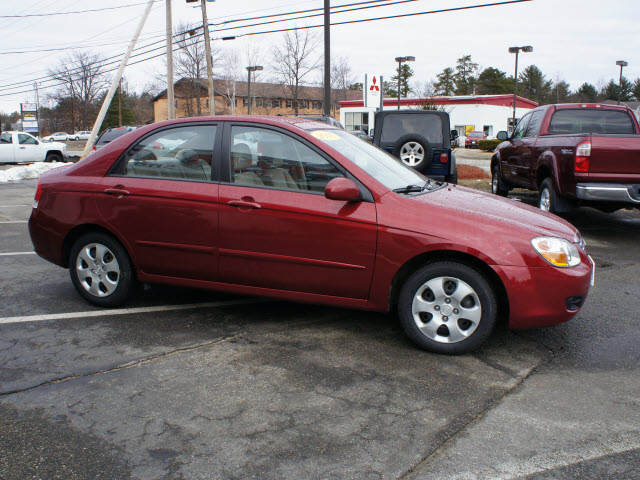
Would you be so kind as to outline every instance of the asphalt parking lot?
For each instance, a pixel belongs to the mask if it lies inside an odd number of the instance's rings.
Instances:
[[[26,229],[36,182],[0,185],[0,469],[0,479],[242,479],[246,478],[345,479],[518,479],[640,479],[640,242],[640,211],[621,211],[611,215],[584,208],[564,217],[580,229],[597,264],[596,282],[582,311],[571,322],[550,328],[499,332],[480,350],[471,355],[452,357],[422,352],[406,339],[392,316],[157,286],[142,288],[125,307],[107,312],[88,305],[75,293],[67,272],[35,256]],[[531,195],[517,194],[519,201],[531,201]]]

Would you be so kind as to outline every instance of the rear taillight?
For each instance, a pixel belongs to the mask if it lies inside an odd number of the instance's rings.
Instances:
[[[443,163],[447,163],[449,157],[448,153],[441,153],[440,156],[440,162]]]
[[[34,198],[33,209],[38,208],[38,204],[41,196],[42,191],[41,188],[40,181],[38,181]]]
[[[589,163],[591,152],[591,143],[588,141],[579,144],[576,149],[575,166],[575,172],[589,172]]]

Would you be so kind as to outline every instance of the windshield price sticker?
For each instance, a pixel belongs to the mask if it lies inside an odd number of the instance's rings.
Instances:
[[[340,138],[339,136],[329,131],[322,130],[319,130],[311,132],[311,135],[316,138],[322,140],[339,140]]]

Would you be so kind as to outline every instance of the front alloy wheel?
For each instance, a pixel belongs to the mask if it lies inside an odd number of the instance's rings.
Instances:
[[[414,273],[406,282],[401,291],[398,302],[398,310],[400,321],[405,332],[417,345],[424,349],[440,353],[459,354],[468,352],[476,348],[486,340],[494,328],[497,317],[497,300],[492,286],[481,272],[468,265],[455,262],[437,262],[426,265]]]

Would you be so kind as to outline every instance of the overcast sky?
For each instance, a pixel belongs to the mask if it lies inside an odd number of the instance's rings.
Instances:
[[[640,2],[636,0],[533,0],[523,3],[338,26],[332,28],[331,38],[332,56],[348,58],[356,81],[364,81],[364,73],[376,73],[388,79],[393,75],[396,56],[414,55],[414,81],[431,80],[447,66],[454,66],[457,58],[469,53],[482,69],[491,65],[512,75],[515,57],[507,51],[509,46],[533,45],[535,52],[520,54],[519,71],[534,63],[551,79],[559,78],[568,82],[574,91],[585,81],[597,86],[619,75],[616,59],[629,61],[623,75],[630,79],[640,78]],[[22,18],[0,18],[0,29],[3,39],[0,43],[0,96],[0,110],[7,113],[19,109],[19,102],[35,101],[35,92],[15,93],[32,88],[33,79],[47,75],[48,69],[57,65],[72,48],[82,47],[106,57],[123,53],[145,8],[143,0],[83,0],[28,0],[24,2],[2,1],[1,16],[64,12],[136,4],[132,7],[100,12],[57,16]],[[322,7],[323,0],[300,1],[284,0],[219,0],[208,3],[209,21],[214,22]],[[418,0],[403,4],[332,15],[332,22],[386,16],[489,3],[478,0]],[[261,34],[223,42],[215,39],[213,46],[218,49],[236,49],[243,56],[251,45],[262,50],[260,62],[265,68],[263,78],[270,78],[270,48],[281,41],[281,34]],[[140,90],[165,68],[160,58],[126,68],[125,76],[131,87]],[[138,45],[143,45],[162,39],[165,26],[165,1],[156,1]],[[320,24],[323,17],[222,32],[212,31],[212,38],[287,27]],[[174,23],[202,24],[201,10],[187,5],[185,0],[173,0]],[[322,29],[315,29],[318,35],[318,55],[322,54]],[[354,3],[359,0],[331,0],[332,6]],[[28,86],[7,87],[7,85],[29,80]],[[41,90],[41,98],[53,90]],[[24,53],[9,53],[24,50],[40,52]],[[43,49],[66,49],[46,53]]]

